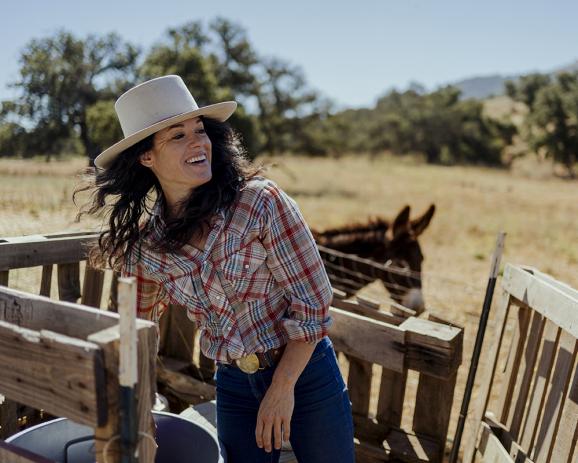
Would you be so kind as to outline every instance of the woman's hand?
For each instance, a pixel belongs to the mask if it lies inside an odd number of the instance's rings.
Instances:
[[[280,449],[283,441],[289,441],[290,433],[290,424],[294,406],[294,388],[297,381],[315,349],[316,344],[312,344],[290,340],[287,345],[280,361],[275,370],[271,385],[267,391],[260,405],[255,433],[258,447],[263,448],[268,452],[272,452],[272,439],[274,438],[274,449]]]
[[[266,393],[261,403],[257,418],[256,433],[256,441],[259,448],[264,448],[266,452],[272,452],[272,442],[275,449],[280,449],[283,441],[288,441],[290,436],[290,424],[294,406],[294,391],[293,387],[285,387],[272,384]]]

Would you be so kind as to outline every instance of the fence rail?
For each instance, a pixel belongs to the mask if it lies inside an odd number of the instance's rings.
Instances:
[[[331,312],[334,322],[330,335],[337,350],[348,365],[346,377],[354,413],[357,461],[371,463],[396,460],[408,462],[442,462],[455,387],[457,371],[462,359],[463,329],[445,323],[411,316],[411,312],[389,313],[362,299],[348,301],[335,296]],[[105,289],[113,295],[111,307],[115,308],[116,278],[111,278],[111,288],[104,288],[104,273],[80,264],[86,257],[87,246],[97,238],[92,232],[0,239],[0,284],[9,284],[11,270],[39,266],[43,269],[39,292],[48,296],[54,264],[58,274],[58,298],[72,302],[79,300],[96,307],[100,307]],[[186,317],[186,309],[171,305],[160,323],[161,338],[157,372],[158,389],[169,397],[173,411],[214,398],[215,390],[213,381],[214,363],[200,352],[198,345],[198,332]],[[377,413],[370,413],[374,365],[381,367],[378,390],[372,392],[377,395]],[[341,254],[340,260],[352,259],[361,269],[360,275],[348,274],[348,279],[358,285],[365,285],[367,278],[358,258]],[[406,394],[408,374],[411,370],[418,374],[418,384],[415,398]],[[413,416],[409,430],[402,427],[404,412]],[[36,328],[42,326],[47,320],[39,319]],[[372,267],[370,261],[361,264]]]

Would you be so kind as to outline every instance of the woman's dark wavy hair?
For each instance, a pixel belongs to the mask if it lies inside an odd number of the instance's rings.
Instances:
[[[91,201],[78,212],[77,220],[84,215],[104,214],[108,220],[109,229],[100,234],[97,245],[89,250],[89,259],[92,265],[99,267],[109,266],[118,271],[126,254],[147,232],[151,211],[149,206],[154,193],[162,202],[162,210],[166,211],[161,185],[152,171],[139,162],[140,155],[153,148],[153,134],[124,151],[113,162],[109,168],[96,171],[85,184],[75,190],[74,198],[78,192],[91,191]],[[192,238],[201,236],[204,228],[219,208],[229,209],[244,182],[262,171],[262,167],[255,167],[246,159],[239,135],[226,123],[201,116],[206,132],[212,144],[212,180],[194,189],[182,205],[179,218],[168,219],[164,213],[165,225],[163,238],[150,244],[154,250],[162,252],[173,252],[179,249]]]

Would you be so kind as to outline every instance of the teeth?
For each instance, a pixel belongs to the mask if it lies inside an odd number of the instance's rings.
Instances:
[[[205,160],[206,158],[207,157],[203,154],[196,156],[186,160],[186,163],[192,164],[193,163]]]

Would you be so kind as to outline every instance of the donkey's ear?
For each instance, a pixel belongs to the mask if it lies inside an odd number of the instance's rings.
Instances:
[[[409,222],[410,210],[410,206],[406,205],[398,214],[393,223],[392,230],[394,238],[403,232],[409,231],[410,224]]]
[[[416,237],[420,235],[429,225],[432,218],[435,212],[435,206],[433,203],[428,209],[422,216],[411,221],[411,227]]]

